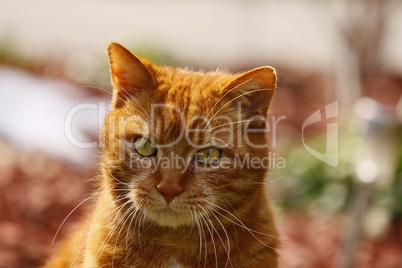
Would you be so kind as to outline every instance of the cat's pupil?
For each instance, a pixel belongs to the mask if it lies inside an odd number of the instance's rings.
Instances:
[[[133,148],[137,154],[141,155],[139,156],[149,157],[154,156],[157,154],[157,150],[155,146],[149,139],[142,137],[138,137],[133,140]]]
[[[219,161],[221,154],[221,150],[215,147],[208,147],[210,148],[199,149],[201,150],[197,151],[194,157],[195,162],[196,162],[200,164],[208,166],[216,163]]]

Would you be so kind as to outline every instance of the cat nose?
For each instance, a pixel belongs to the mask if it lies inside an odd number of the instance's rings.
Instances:
[[[183,192],[183,188],[177,185],[170,185],[162,184],[158,184],[157,187],[158,191],[163,195],[166,202],[169,203],[174,199],[174,197],[178,195]]]

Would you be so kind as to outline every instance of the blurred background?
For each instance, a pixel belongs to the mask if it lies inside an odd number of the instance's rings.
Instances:
[[[50,253],[52,241],[59,227],[70,212],[55,240],[60,241],[83,213],[89,202],[80,205],[93,188],[91,180],[97,173],[97,148],[91,143],[98,140],[98,130],[110,99],[110,80],[107,62],[106,47],[110,41],[118,41],[140,56],[147,57],[157,63],[208,70],[224,67],[234,72],[263,65],[271,65],[278,69],[279,79],[278,89],[269,115],[272,156],[272,169],[266,184],[277,211],[278,225],[283,241],[280,251],[282,267],[402,267],[402,2],[398,0],[298,0],[270,1],[256,0],[186,1],[182,0],[118,1],[94,0],[83,1],[17,0],[3,0],[0,4],[0,267],[38,267]],[[72,108],[85,104],[72,115]]]

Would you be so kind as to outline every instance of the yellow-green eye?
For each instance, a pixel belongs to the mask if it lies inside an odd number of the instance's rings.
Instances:
[[[157,150],[155,146],[149,139],[142,137],[138,137],[134,138],[132,146],[136,153],[137,153],[142,156],[147,157],[151,157],[156,155],[157,154]]]
[[[194,156],[194,160],[198,163],[204,165],[212,165],[216,163],[220,160],[221,156],[221,150],[215,147],[206,147],[208,148],[204,148],[197,151]]]

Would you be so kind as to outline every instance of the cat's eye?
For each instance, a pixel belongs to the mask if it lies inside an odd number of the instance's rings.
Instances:
[[[157,153],[157,149],[153,143],[148,139],[144,137],[137,137],[133,139],[133,143],[132,146],[136,153],[142,156],[147,157],[151,157],[156,155]]]
[[[208,148],[204,148],[197,151],[194,156],[194,160],[198,163],[204,165],[212,165],[216,163],[220,160],[221,156],[221,150],[215,147],[206,147]]]

